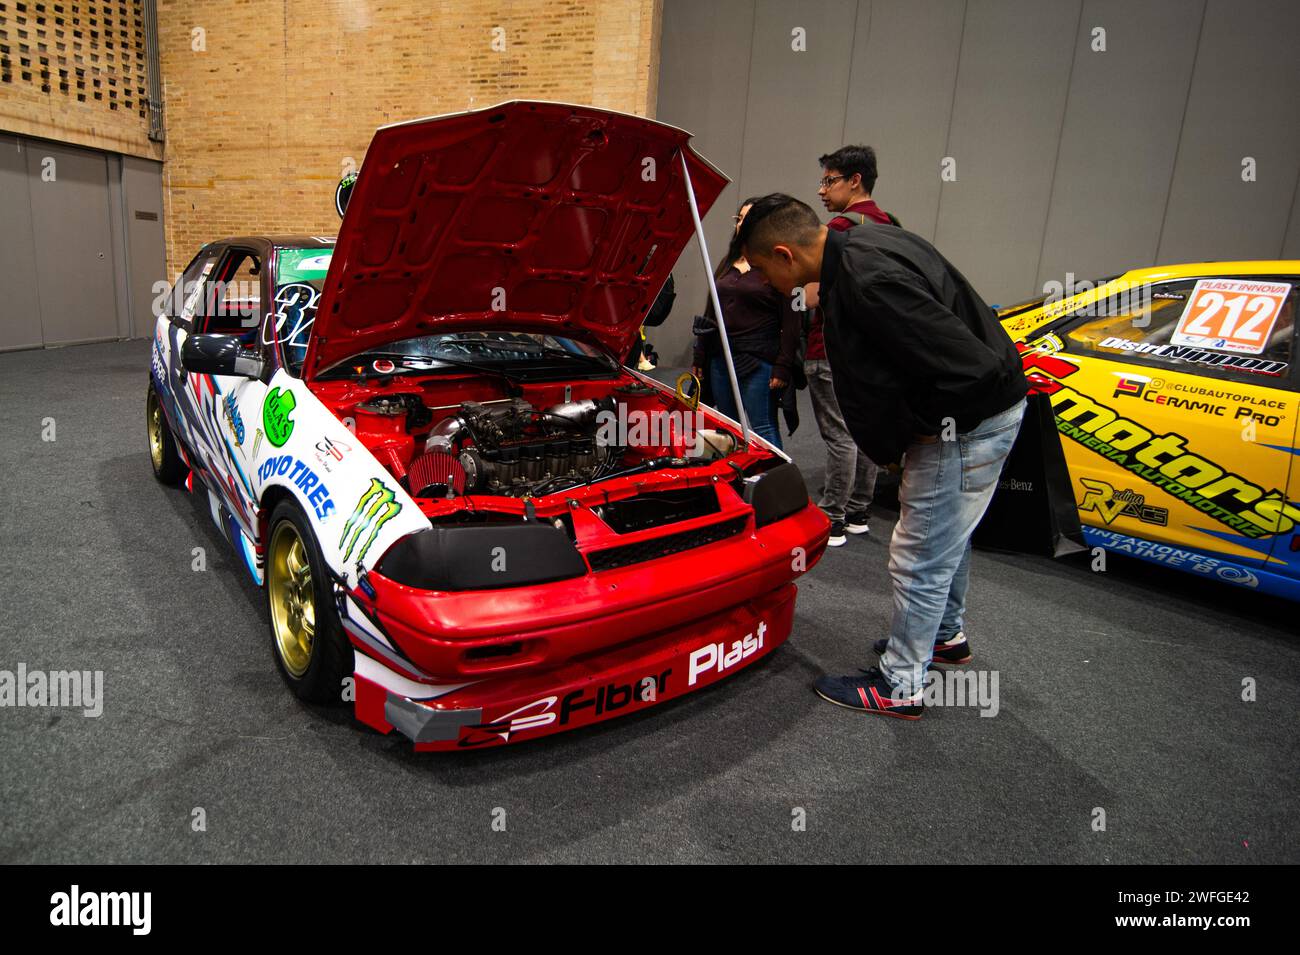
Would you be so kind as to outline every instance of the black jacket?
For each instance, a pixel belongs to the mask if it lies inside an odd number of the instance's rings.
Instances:
[[[896,226],[867,223],[845,232],[828,231],[818,294],[824,310],[825,336],[836,396],[854,442],[878,465],[896,464],[916,435],[939,435],[949,417],[960,434],[969,431],[985,419],[1009,408],[1026,395],[1027,385],[1018,353],[993,312],[962,275],[925,240]]]
[[[781,294],[752,269],[742,272],[732,264],[716,281],[719,300],[725,317],[729,343],[738,378],[751,374],[762,361],[772,364],[772,373],[800,388],[807,387],[802,368],[805,330],[803,326],[807,313],[794,312],[791,298]],[[704,315],[695,321],[696,338],[692,364],[704,368],[710,360],[721,355],[721,343],[711,299],[706,301]]]

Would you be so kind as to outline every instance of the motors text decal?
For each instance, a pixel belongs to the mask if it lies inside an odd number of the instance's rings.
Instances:
[[[1060,433],[1244,536],[1256,539],[1290,531],[1300,520],[1300,509],[1290,504],[1280,490],[1263,487],[1189,450],[1187,437],[1175,432],[1156,434],[1112,408],[1069,387],[1063,382],[1078,371],[1078,366],[1060,358],[1019,346],[1026,371],[1035,390],[1049,395]]]

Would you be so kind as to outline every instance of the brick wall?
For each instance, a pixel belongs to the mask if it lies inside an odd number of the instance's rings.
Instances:
[[[148,139],[147,91],[142,3],[137,0],[0,0],[0,129],[23,134],[154,159],[162,159],[162,147]]]
[[[167,136],[163,174],[169,273],[176,274],[204,241],[227,235],[264,232],[335,233],[339,222],[333,208],[333,189],[350,162],[360,166],[373,129],[385,123],[479,107],[514,98],[559,99],[653,116],[662,0],[172,0],[159,0],[159,26]]]

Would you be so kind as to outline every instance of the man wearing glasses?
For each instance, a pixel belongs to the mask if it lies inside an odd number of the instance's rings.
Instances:
[[[873,147],[860,145],[846,145],[831,153],[818,158],[824,174],[819,183],[818,196],[827,210],[837,214],[827,226],[842,231],[867,221],[900,225],[899,220],[879,207],[871,197],[877,180],[877,159]]]
[[[827,448],[824,489],[818,505],[832,522],[829,547],[846,544],[846,532],[857,535],[869,533],[869,516],[878,470],[867,456],[859,452],[848,430],[834,394],[830,366],[826,354],[821,310],[817,308],[817,287],[815,283],[806,288],[806,302],[812,310],[804,366],[817,424]],[[848,145],[818,159],[824,173],[817,192],[826,210],[836,213],[827,227],[842,232],[865,222],[899,225],[898,220],[881,209],[870,196],[877,179],[876,153],[870,146]]]

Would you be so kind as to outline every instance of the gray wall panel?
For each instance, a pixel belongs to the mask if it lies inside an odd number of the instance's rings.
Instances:
[[[1022,298],[1033,292],[1051,193],[1053,176],[1081,4],[1064,2],[1043,3],[1033,0],[972,0],[967,10],[947,154],[956,161],[956,182],[943,182],[935,244],[991,303]],[[939,177],[939,158],[931,167]]]
[[[44,142],[27,149],[36,267],[45,345],[51,345],[117,338],[118,325],[109,205],[108,164],[104,153]],[[54,158],[55,180],[43,182],[41,175],[46,157]]]
[[[1080,280],[1133,267],[1201,258],[1300,256],[1300,126],[1294,119],[1300,84],[1294,37],[1300,36],[1300,5],[1284,0],[1149,0],[869,0],[815,3],[665,1],[658,117],[696,132],[700,149],[737,181],[705,223],[712,252],[720,255],[737,197],[781,187],[821,209],[815,196],[816,156],[850,140],[876,146],[882,172],[875,196],[911,229],[934,241],[992,302],[1022,298],[1072,271]],[[693,246],[677,271],[680,298],[669,325],[651,334],[667,364],[684,364],[690,316],[704,301],[704,277]],[[789,30],[796,25],[808,30],[809,53],[789,53]],[[1259,160],[1258,183],[1241,183],[1240,159],[1249,154]],[[940,161],[946,154],[957,159],[957,182],[940,183]],[[1107,52],[1090,51],[1092,27],[1107,27]]]
[[[0,267],[0,350],[152,335],[154,283],[166,279],[163,235],[161,163],[8,134],[0,134]],[[48,158],[54,161],[52,182],[43,176]]]
[[[944,153],[948,132],[966,4],[964,0],[862,0],[854,51],[843,141],[827,144],[818,155],[846,143],[863,143],[876,148],[880,177],[873,195],[883,208],[895,214],[909,230],[933,240],[941,190],[937,162]]]
[[[1300,6],[1292,0],[1209,0],[1158,255],[1163,263],[1217,259],[1272,258],[1280,253],[1294,196],[1300,140],[1300,125],[1296,118],[1297,92],[1300,88],[1300,60],[1295,49],[1300,32]],[[1257,160],[1257,182],[1242,182],[1242,158],[1249,156]]]
[[[134,337],[147,337],[153,335],[154,319],[152,308],[154,283],[168,280],[166,273],[162,207],[162,164],[126,155],[123,159],[123,186],[129,266],[130,310],[128,333]],[[137,213],[152,214],[155,219],[140,219]]]
[[[39,299],[34,278],[36,270],[33,242],[25,142],[14,134],[0,134],[0,221],[3,225],[0,229],[0,350],[40,346],[42,342]]]
[[[858,20],[858,4],[849,0],[783,2],[779,0],[759,0],[754,28],[740,186],[743,195],[759,195],[775,191],[787,192],[817,207],[817,182],[821,174],[815,157],[839,144],[843,132],[855,25]],[[804,53],[791,50],[792,31],[797,27],[806,30],[807,49]]]
[[[1287,231],[1281,254],[1284,259],[1300,259],[1300,169],[1297,169],[1297,184],[1293,194],[1293,200],[1289,216]]]
[[[1037,283],[1064,281],[1068,272],[1085,281],[1140,266],[1154,265],[1200,29],[1204,0],[1151,0],[1137,4],[1121,0],[1086,0],[1075,47],[1075,57]],[[1105,28],[1106,51],[1093,51],[1093,28]]]
[[[721,0],[715,3],[676,2],[664,5],[657,118],[694,133],[693,146],[733,180],[715,203],[714,211],[703,220],[710,256],[718,257],[726,247],[732,228],[731,216],[740,197],[736,181],[742,167],[754,13],[753,0]],[[703,309],[706,286],[698,245],[693,239],[684,251],[674,272],[678,298],[668,322],[650,333],[663,362],[683,366],[689,363],[691,317]]]

